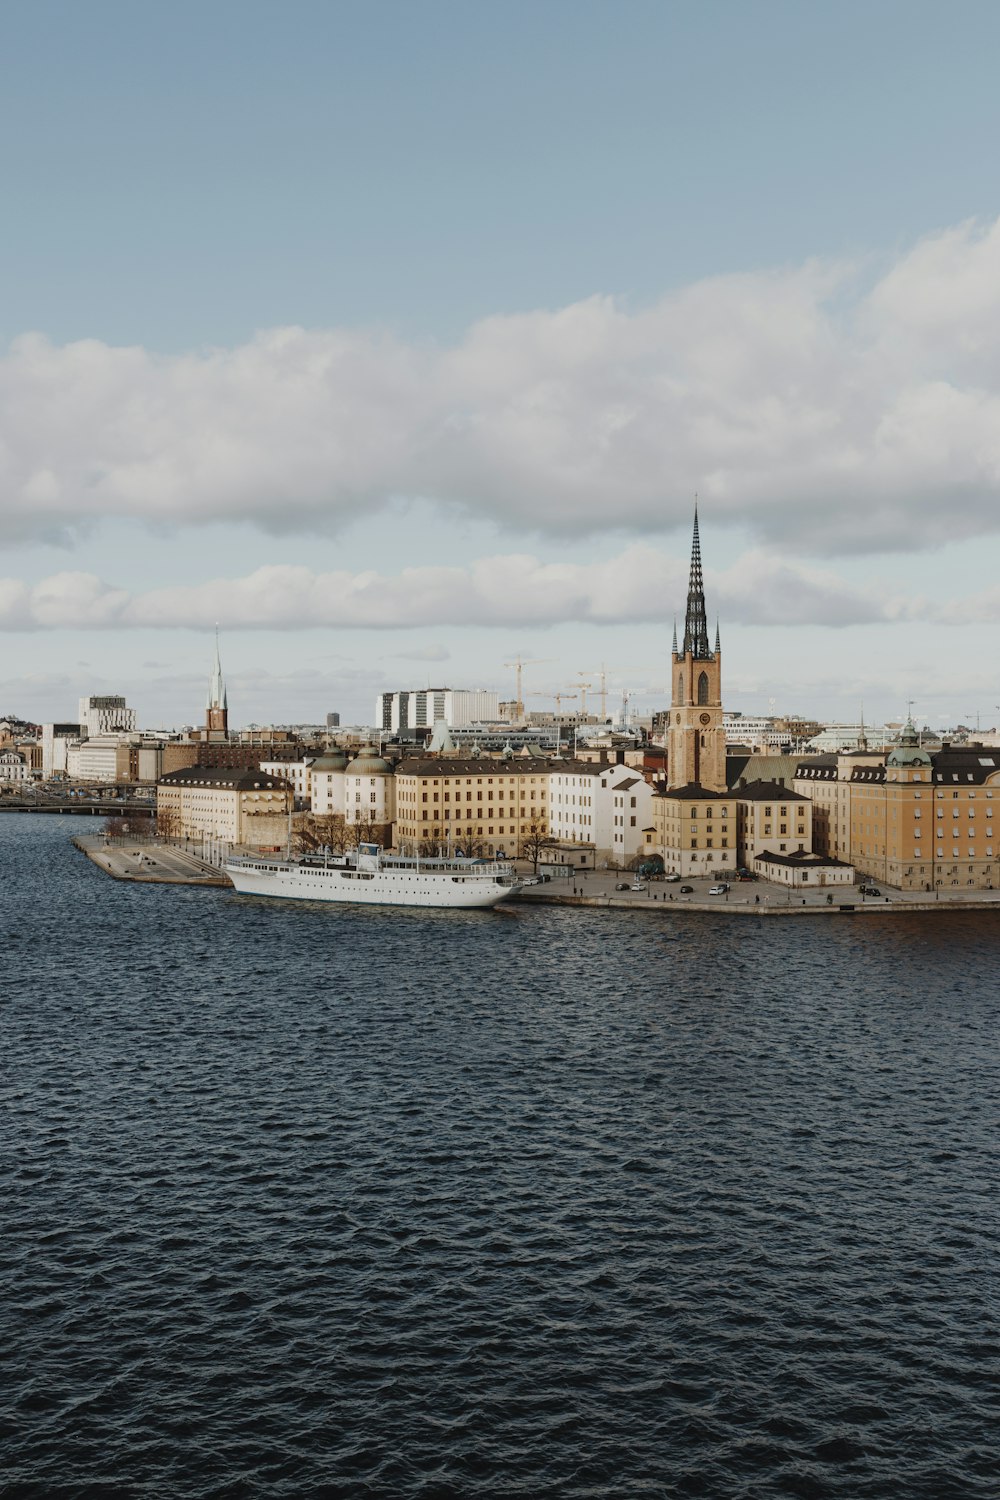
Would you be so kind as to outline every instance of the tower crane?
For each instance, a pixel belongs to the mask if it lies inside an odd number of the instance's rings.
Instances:
[[[607,671],[606,664],[602,662],[595,675],[598,677],[600,701],[600,717],[602,721],[607,719]],[[588,682],[587,687],[591,686]],[[580,673],[581,676],[586,674]]]
[[[517,723],[523,723],[525,714],[522,688],[523,684],[523,668],[527,665],[541,664],[553,659],[524,659],[519,656],[512,661],[503,663],[506,668],[515,670],[516,695],[515,700],[515,718]]]
[[[587,712],[587,693],[592,685],[589,680],[583,680],[583,674],[580,674],[580,678],[578,685],[580,690],[581,706],[581,717],[585,719]]]

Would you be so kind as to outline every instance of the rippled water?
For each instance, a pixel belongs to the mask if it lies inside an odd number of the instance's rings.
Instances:
[[[73,824],[7,815],[0,820],[3,1225],[0,1249],[0,1490],[4,1496],[759,1497],[786,1496],[955,1500],[998,1495],[996,1282],[1000,924],[994,916],[751,922],[689,915],[531,909],[463,914],[279,905],[217,891],[112,883],[67,844]]]

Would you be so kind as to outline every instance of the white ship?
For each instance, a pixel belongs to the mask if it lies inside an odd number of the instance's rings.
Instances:
[[[385,855],[378,845],[362,844],[356,854],[345,856],[308,855],[297,859],[265,855],[234,855],[226,862],[225,870],[238,893],[307,900],[424,907],[487,908],[516,893],[522,886],[510,864],[472,859],[421,859]]]

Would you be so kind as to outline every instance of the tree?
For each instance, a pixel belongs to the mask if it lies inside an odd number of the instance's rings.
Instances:
[[[528,832],[522,836],[520,844],[520,857],[532,861],[534,873],[537,873],[540,857],[544,850],[553,847],[557,842],[548,832],[547,825],[544,822],[530,825]]]
[[[155,822],[155,829],[157,836],[169,840],[179,837],[181,824],[179,808],[162,804],[157,806]]]

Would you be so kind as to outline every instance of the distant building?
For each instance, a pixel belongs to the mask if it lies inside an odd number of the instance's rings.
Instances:
[[[46,781],[55,775],[62,775],[66,773],[69,746],[81,738],[81,724],[55,723],[42,725],[42,776]]]
[[[137,712],[128,708],[124,697],[111,695],[86,697],[79,700],[79,732],[81,739],[116,733],[126,733],[137,729]]]
[[[17,751],[12,749],[0,750],[0,783],[9,784],[15,783],[19,784],[31,781],[31,769],[25,757]]]
[[[400,734],[415,730],[431,730],[436,720],[443,720],[451,729],[475,723],[496,721],[499,715],[499,694],[485,690],[456,690],[448,688],[427,688],[382,693],[376,700],[375,725],[385,733]]]
[[[326,728],[339,728],[341,719],[339,712],[329,712],[326,716]]]

